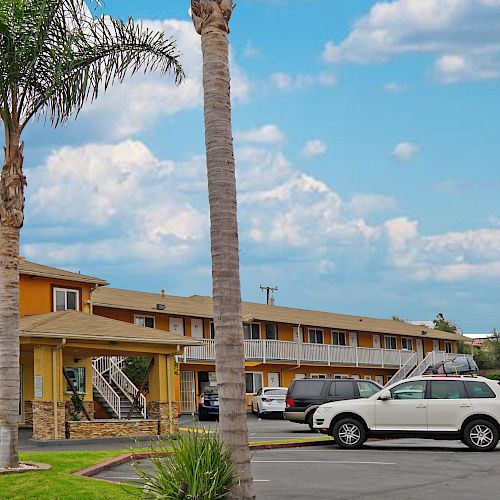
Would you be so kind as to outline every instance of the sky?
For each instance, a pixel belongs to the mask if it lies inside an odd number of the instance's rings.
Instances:
[[[277,286],[277,305],[387,318],[393,315],[412,320],[431,320],[440,312],[468,333],[487,332],[500,325],[500,0],[240,0],[232,16],[230,40],[233,118],[238,189],[242,299],[265,302],[260,285]],[[163,30],[176,39],[186,75],[184,83],[176,88],[170,75],[137,75],[114,87],[84,109],[77,120],[55,130],[41,120],[32,124],[24,135],[28,183],[26,220],[22,235],[22,253],[27,259],[105,278],[115,287],[180,295],[211,295],[211,270],[203,120],[200,40],[188,17],[188,1],[107,0],[105,13],[122,18],[133,17],[151,29]]]

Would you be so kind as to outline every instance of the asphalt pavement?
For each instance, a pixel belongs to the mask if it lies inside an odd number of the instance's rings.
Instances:
[[[435,498],[442,500],[469,500],[499,498],[498,487],[498,469],[500,461],[500,448],[493,452],[485,453],[473,453],[457,441],[404,440],[388,440],[367,443],[362,449],[352,451],[342,450],[333,445],[318,447],[258,451],[253,453],[252,466],[258,500],[297,500],[312,499],[327,500],[338,499],[347,500],[364,499],[389,500]],[[137,481],[132,464],[124,464],[96,476],[101,478],[125,483]],[[141,465],[148,468],[149,462],[145,461]]]

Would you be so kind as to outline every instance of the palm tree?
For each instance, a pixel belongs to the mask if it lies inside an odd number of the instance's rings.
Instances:
[[[228,59],[228,44],[229,22],[233,8],[232,0],[191,0],[191,11],[195,28],[201,36],[203,67],[205,134],[211,226],[211,238],[214,320],[216,332],[216,367],[220,406],[220,429],[222,438],[231,450],[238,471],[240,483],[233,492],[233,498],[254,498],[248,443],[248,431],[246,414],[243,334],[239,266],[235,166],[231,123],[230,78]]]
[[[17,441],[17,428],[19,397],[18,271],[20,230],[24,219],[24,188],[27,182],[23,172],[23,153],[22,132],[32,119],[43,116],[55,126],[68,121],[71,116],[77,115],[87,100],[96,98],[100,91],[140,69],[147,71],[173,72],[177,84],[183,76],[174,40],[165,37],[164,33],[147,29],[131,20],[124,22],[103,15],[99,17],[92,15],[85,0],[0,0],[0,115],[5,131],[5,158],[0,181],[0,467],[14,467],[18,464]]]

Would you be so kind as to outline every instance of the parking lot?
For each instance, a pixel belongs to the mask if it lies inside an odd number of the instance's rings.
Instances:
[[[403,440],[370,441],[360,450],[351,451],[341,450],[333,445],[314,447],[257,451],[252,454],[252,467],[258,499],[268,500],[281,499],[399,499],[421,499],[427,496],[441,500],[456,499],[498,498],[498,466],[500,459],[500,450],[488,453],[473,453],[460,443],[449,441]],[[100,474],[99,478],[127,483],[137,479],[132,464],[124,464]],[[148,462],[143,462],[142,466],[147,466]]]

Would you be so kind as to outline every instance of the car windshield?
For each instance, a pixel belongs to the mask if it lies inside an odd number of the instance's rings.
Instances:
[[[275,388],[271,389],[268,389],[264,390],[264,394],[267,395],[286,395],[287,391],[287,389]]]

